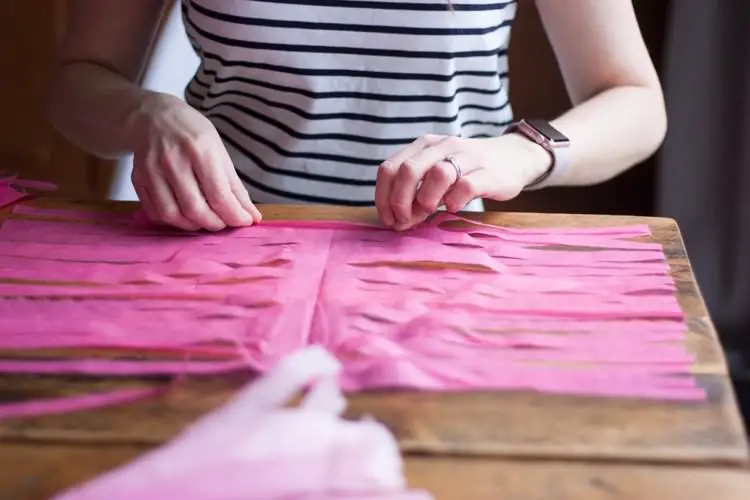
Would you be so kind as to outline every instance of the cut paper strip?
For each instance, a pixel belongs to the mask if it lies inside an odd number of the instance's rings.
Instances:
[[[356,421],[344,420],[340,415],[346,404],[336,381],[341,367],[333,358],[320,348],[311,347],[285,357],[263,377],[242,390],[226,404],[194,423],[168,443],[125,465],[58,495],[54,500],[153,499],[210,500],[214,499],[281,500],[293,498],[382,498],[431,499],[427,491],[407,491],[403,472],[403,464],[395,438],[383,425],[371,419]],[[290,398],[306,388],[310,388],[298,408],[283,407]]]
[[[0,420],[68,413],[75,411],[89,410],[133,402],[155,396],[165,389],[157,386],[156,388],[138,388],[117,390],[108,392],[96,393],[13,403],[3,403],[0,407]]]
[[[189,375],[212,375],[240,371],[256,371],[261,367],[249,365],[247,360],[214,362],[206,361],[140,361],[100,359],[65,360],[52,360],[16,361],[0,360],[0,373],[10,374],[69,375],[119,376],[142,376],[184,374]]]
[[[616,276],[556,276],[552,274],[539,276],[535,273],[525,273],[518,269],[509,268],[504,272],[496,275],[494,279],[486,278],[469,287],[476,293],[499,296],[506,292],[526,292],[549,293],[571,291],[582,293],[630,293],[642,290],[671,292],[675,290],[674,282],[670,277],[656,275]],[[392,293],[392,285],[409,285],[413,287],[422,286],[425,280],[424,273],[429,271],[418,269],[396,269],[380,266],[382,267],[361,267],[350,270],[359,280],[368,285],[381,285]],[[460,280],[434,280],[427,285],[430,291],[445,293],[459,289],[466,289],[466,284]],[[408,287],[405,292],[409,292]]]
[[[12,185],[21,188],[30,189],[40,191],[53,191],[57,190],[57,186],[55,184],[48,182],[35,180],[21,179],[16,179],[11,182]]]
[[[132,221],[132,214],[129,212],[105,212],[90,210],[57,209],[53,208],[39,207],[24,204],[20,204],[13,207],[12,213],[18,215],[71,219],[83,221],[99,221],[108,222],[119,221],[124,223]]]
[[[283,357],[310,344],[322,345],[343,362],[342,382],[347,390],[364,390],[389,386],[427,390],[519,390],[597,396],[694,400],[704,396],[695,384],[679,385],[675,380],[692,382],[691,357],[684,344],[687,327],[675,295],[676,287],[661,247],[651,241],[632,240],[650,235],[647,225],[605,228],[507,228],[475,223],[449,214],[439,214],[411,231],[396,233],[366,224],[332,221],[266,221],[258,225],[213,233],[186,233],[149,224],[128,222],[123,214],[92,216],[75,211],[18,206],[18,218],[4,222],[0,237],[0,350],[28,350],[31,359],[0,359],[0,371],[97,376],[206,374],[251,369],[263,372]],[[35,350],[86,348],[168,353],[169,360],[75,359],[36,358]],[[580,364],[592,368],[586,372],[574,371]]]
[[[10,257],[0,256],[0,280],[38,280],[41,275],[49,282],[79,282],[93,284],[132,285],[143,283],[146,288],[148,283],[189,285],[194,284],[227,284],[278,278],[284,277],[288,273],[283,266],[251,266],[236,268],[217,262],[188,259],[184,261],[173,259],[168,262],[150,265],[136,264],[128,266],[111,263],[95,263],[29,259],[21,257]]]
[[[144,241],[142,246],[120,246],[113,244],[104,244],[97,246],[86,244],[41,243],[27,242],[23,244],[14,241],[2,240],[0,244],[0,256],[13,256],[40,260],[97,263],[127,263],[166,262],[173,258],[181,248],[178,242],[158,245],[150,245],[148,241]]]
[[[290,228],[313,229],[373,229],[388,230],[384,226],[376,224],[372,224],[361,222],[340,221],[330,220],[264,220],[261,227],[277,227]],[[150,224],[159,227],[151,221],[145,211],[138,209],[132,215],[133,220],[143,224]],[[240,231],[243,229],[236,229],[235,231]]]
[[[438,212],[422,225],[433,227],[457,222],[461,222],[469,226],[468,232],[475,232],[475,228],[484,228],[492,234],[550,234],[557,235],[561,234],[576,235],[603,235],[615,238],[650,236],[651,232],[649,226],[640,224],[618,227],[548,227],[544,228],[534,227],[502,227],[488,223],[481,222],[465,217],[445,212]]]
[[[469,235],[480,242],[484,247],[501,246],[511,243],[521,243],[527,245],[563,245],[573,247],[583,247],[634,250],[661,250],[661,246],[657,243],[625,240],[612,237],[608,235],[602,236],[579,235],[554,233],[550,234],[525,234],[521,233],[499,234],[486,231],[474,231]],[[481,238],[482,235],[490,238]]]
[[[587,252],[572,252],[553,249],[545,250],[508,244],[496,246],[490,250],[489,255],[501,259],[513,259],[540,264],[544,263],[548,265],[565,266],[596,267],[604,263],[626,263],[659,262],[665,261],[662,251],[647,250],[637,251],[638,250],[622,251],[606,250]]]
[[[587,276],[591,277],[608,276],[636,277],[641,276],[654,276],[671,278],[669,265],[665,262],[610,263],[598,263],[594,266],[580,266],[566,265],[558,263],[542,262],[531,264],[525,264],[518,261],[507,260],[505,264],[509,272],[540,277],[547,276],[561,277],[566,276]]]
[[[8,206],[27,197],[28,196],[24,193],[19,192],[10,186],[0,183],[0,208]]]
[[[19,179],[14,175],[0,175],[0,208],[8,206],[30,196],[26,191],[26,189],[45,191],[52,191],[58,188],[53,184],[47,182],[23,179]]]
[[[419,361],[415,362],[400,358],[396,359],[388,358],[386,364],[371,367],[366,371],[352,373],[350,377],[344,380],[343,387],[348,391],[357,391],[369,388],[389,389],[403,387],[406,381],[419,380],[421,386],[433,390],[448,390],[458,392],[470,390],[496,390],[525,391],[582,396],[639,398],[661,400],[671,400],[688,402],[704,400],[705,396],[703,389],[696,387],[685,387],[665,382],[666,378],[662,379],[655,377],[644,379],[615,377],[612,373],[576,375],[561,377],[557,370],[538,371],[508,370],[494,379],[483,379],[478,375],[474,375],[463,365],[456,366],[454,372],[462,376],[454,378],[441,367],[433,367],[434,371],[429,371],[421,367]]]

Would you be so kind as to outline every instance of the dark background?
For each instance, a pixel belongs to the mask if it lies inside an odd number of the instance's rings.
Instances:
[[[510,50],[511,99],[516,117],[536,117],[549,118],[560,114],[571,106],[568,98],[550,46],[545,36],[533,2],[520,0],[518,4],[518,16],[513,28]],[[500,204],[490,202],[486,208],[523,211],[649,215],[653,213],[657,158],[650,159],[611,181],[597,186],[580,188],[560,188],[524,193],[518,199]],[[666,34],[669,2],[664,0],[634,0],[634,4],[645,40],[654,63],[661,75],[663,45]]]

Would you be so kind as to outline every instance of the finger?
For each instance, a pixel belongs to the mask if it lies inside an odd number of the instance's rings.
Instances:
[[[411,162],[408,159],[398,170],[393,183],[389,201],[395,220],[394,228],[398,230],[408,225],[412,218],[415,202],[415,198],[418,187],[427,169],[419,169]]]
[[[208,204],[227,226],[245,226],[253,223],[253,215],[243,208],[231,186],[229,180],[228,172],[234,168],[228,155],[218,138],[214,142],[212,138],[203,140],[205,145],[195,144],[191,149],[195,174]]]
[[[185,218],[199,227],[212,231],[218,231],[227,227],[224,222],[209,206],[198,184],[192,165],[186,165],[189,159],[185,157],[178,157],[174,155],[164,161],[166,177],[182,214]]]
[[[451,212],[457,212],[463,209],[470,201],[487,195],[487,191],[486,186],[490,186],[493,181],[492,175],[485,169],[479,169],[461,177],[453,186],[444,198],[446,209]]]
[[[158,215],[154,207],[154,203],[148,193],[148,189],[143,185],[134,183],[134,187],[136,191],[137,196],[140,202],[141,207],[146,214],[149,220],[156,223],[159,219]]]
[[[408,229],[420,223],[436,211],[439,205],[443,203],[443,198],[457,178],[457,176],[454,168],[445,162],[439,162],[428,170],[419,186],[413,203],[411,216],[408,222],[398,224],[394,229],[401,231]]]
[[[417,202],[422,208],[422,209],[430,214],[434,212],[447,192],[458,179],[458,175],[455,168],[449,163],[444,161],[440,161],[431,167],[425,176],[424,180],[418,190],[416,197]]]
[[[381,220],[386,227],[392,227],[395,223],[395,218],[390,205],[390,197],[397,170],[391,162],[387,161],[379,166],[376,179],[375,200],[375,205]]]
[[[398,150],[392,155],[387,158],[383,163],[389,163],[396,168],[399,168],[403,162],[412,157],[423,149],[439,142],[445,138],[444,136],[428,134],[417,139],[408,145]]]
[[[140,157],[136,156],[131,174],[131,183],[134,188],[142,210],[146,215],[147,219],[151,222],[155,224],[159,222],[159,218],[155,208],[154,202],[148,191],[142,172],[144,169],[140,164]]]
[[[247,190],[242,182],[234,171],[233,171],[228,174],[231,188],[244,210],[250,214],[254,223],[258,223],[262,221],[262,215],[260,211],[252,201]]]
[[[182,213],[170,186],[165,179],[155,172],[148,174],[148,180],[146,184],[148,187],[148,196],[152,203],[156,216],[156,221],[188,231],[194,231],[200,229],[200,226],[184,217]]]
[[[461,139],[457,137],[447,136],[429,146],[414,154],[408,161],[413,164],[417,169],[428,169],[435,165],[443,163],[446,158],[460,151]],[[455,170],[449,163],[449,170]]]
[[[438,142],[442,136],[432,135],[426,135],[417,139],[405,147],[401,148],[383,162],[379,168],[376,180],[375,202],[379,215],[385,226],[391,227],[397,222],[391,206],[391,197],[398,170],[405,161],[410,158],[429,145]]]
[[[417,193],[427,174],[433,167],[443,162],[444,158],[453,152],[457,146],[455,141],[449,137],[421,150],[402,164],[395,180],[391,195],[391,206],[398,226],[404,227],[410,226],[415,216],[415,206],[418,213],[415,218],[423,217],[424,207],[420,206],[417,200]]]

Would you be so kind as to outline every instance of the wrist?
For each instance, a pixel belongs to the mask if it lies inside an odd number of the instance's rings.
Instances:
[[[513,147],[513,150],[518,152],[517,159],[517,165],[522,173],[523,186],[530,185],[549,173],[553,166],[554,160],[551,154],[542,146],[518,133],[512,132],[501,137],[507,140],[507,144]]]
[[[183,103],[178,98],[172,95],[168,94],[150,91],[145,91],[138,89],[139,95],[135,96],[135,104],[127,120],[128,134],[134,146],[147,142],[156,122],[170,109],[174,108],[175,105]]]

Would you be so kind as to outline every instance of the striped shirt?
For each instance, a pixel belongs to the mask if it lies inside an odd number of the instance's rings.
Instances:
[[[183,18],[188,36],[200,58],[200,67],[186,89],[186,101],[209,118],[218,130],[240,176],[254,200],[263,203],[320,203],[355,206],[372,206],[377,168],[386,157],[426,133],[482,138],[501,134],[512,118],[507,89],[507,50],[516,1],[484,0],[183,0]]]

